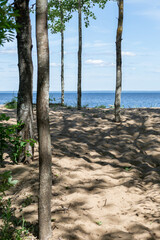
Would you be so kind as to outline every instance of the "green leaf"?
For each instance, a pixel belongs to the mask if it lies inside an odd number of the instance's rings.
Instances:
[[[97,221],[96,224],[100,226],[102,225],[102,222],[101,221]]]
[[[12,176],[11,175],[8,179],[8,183],[13,186],[17,184],[18,182],[18,180],[12,180]]]
[[[26,142],[22,142],[24,141],[20,142],[20,146],[23,147],[27,146],[26,145]]]
[[[127,171],[130,171],[132,167],[125,167],[123,168]]]

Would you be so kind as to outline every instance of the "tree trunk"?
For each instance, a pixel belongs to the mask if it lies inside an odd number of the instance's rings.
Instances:
[[[62,27],[61,34],[61,104],[63,107],[64,103],[64,31]],[[61,10],[61,23],[63,26],[63,10]]]
[[[39,230],[39,240],[47,240],[51,237],[52,233],[51,228],[51,200],[52,184],[51,161],[52,157],[51,152],[51,143],[49,123],[49,52],[48,37],[47,14],[47,0],[36,0],[36,32],[37,50],[38,68],[37,103],[37,120],[38,130],[39,152],[39,201],[38,208]]]
[[[33,138],[33,131],[32,126],[33,120],[32,97],[33,74],[32,53],[32,48],[31,29],[31,25],[29,13],[29,0],[18,0],[20,1],[14,0],[15,9],[19,11],[19,15],[16,19],[16,23],[21,26],[20,27],[18,32],[17,33],[17,40],[18,56],[19,78],[18,104],[17,105],[17,119],[18,121],[22,121],[24,124],[23,128],[20,130],[19,134],[22,138],[24,140],[28,139]],[[28,143],[25,148],[21,155],[19,157],[18,161],[20,162],[24,161],[25,162],[30,162],[33,157],[33,151],[34,149]],[[26,156],[26,152],[30,153],[29,154],[28,157]]]
[[[122,36],[123,26],[123,0],[119,0],[118,2],[119,12],[118,25],[117,29],[116,44],[116,85],[115,102],[115,120],[116,122],[120,122],[121,118],[120,117],[120,111],[121,97],[122,79],[122,64],[121,47]]]
[[[82,67],[82,19],[81,14],[82,16],[81,7],[81,0],[79,0],[78,3],[78,20],[79,36],[79,43],[78,58],[78,78],[77,93],[78,91],[77,106],[78,110],[82,109],[81,108],[81,94],[82,96],[81,89],[81,83]]]

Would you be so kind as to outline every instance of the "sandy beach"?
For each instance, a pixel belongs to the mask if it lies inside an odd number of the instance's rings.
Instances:
[[[52,216],[53,238],[55,240],[156,240],[160,239],[160,108],[127,109],[122,109],[122,123],[114,123],[114,109],[82,109],[80,112],[73,108],[50,107],[50,121],[52,145],[52,169],[53,173],[52,204]],[[37,224],[37,206],[38,184],[38,153],[36,144],[34,162],[30,165],[12,165],[7,155],[5,159],[6,167],[0,169],[0,171],[12,170],[13,178],[19,180],[18,184],[7,193],[12,199],[13,205],[16,209],[17,218],[21,214],[20,210],[24,201],[28,197],[32,199],[30,205],[23,207],[24,217],[30,223]],[[7,109],[0,105],[0,112],[5,113],[10,117],[9,124],[16,123],[16,111]],[[35,123],[35,136],[37,137]]]

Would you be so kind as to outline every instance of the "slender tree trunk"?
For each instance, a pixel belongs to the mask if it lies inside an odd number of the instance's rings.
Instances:
[[[123,0],[118,0],[119,13],[118,24],[117,30],[116,43],[116,85],[115,102],[115,121],[118,122],[121,120],[120,115],[120,111],[121,97],[122,79],[122,64],[121,47],[122,36],[123,26]]]
[[[79,0],[78,3],[78,20],[79,36],[79,43],[78,58],[78,81],[77,90],[78,94],[77,101],[77,107],[79,111],[81,108],[81,94],[82,96],[81,89],[81,84],[82,68],[82,20],[81,1],[83,0]]]
[[[51,143],[49,123],[49,53],[48,36],[47,15],[47,11],[48,7],[47,0],[36,0],[36,34],[37,48],[38,70],[38,74],[37,97],[37,120],[38,130],[39,152],[39,203],[38,208],[39,230],[39,240],[47,240],[51,237],[52,233],[51,228],[51,200],[52,184],[51,161],[52,158],[51,153]]]
[[[64,103],[64,31],[62,27],[61,34],[61,104],[63,107]],[[61,23],[63,26],[63,11],[61,8]]]
[[[14,1],[15,9],[19,11],[19,15],[16,19],[16,23],[20,25],[19,31],[17,33],[17,40],[18,56],[19,78],[18,104],[17,105],[17,119],[18,121],[22,121],[24,124],[23,128],[19,131],[19,135],[21,136],[23,140],[33,138],[33,131],[32,126],[33,120],[32,97],[33,74],[32,53],[32,48],[31,29],[31,25],[29,13],[29,0],[16,0]],[[19,157],[18,161],[20,162],[24,161],[25,162],[29,162],[31,161],[31,157],[27,157],[25,153],[26,152],[28,152],[32,157],[33,159],[33,149],[28,143],[20,156]]]

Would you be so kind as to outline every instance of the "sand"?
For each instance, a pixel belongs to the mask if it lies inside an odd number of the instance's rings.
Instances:
[[[130,109],[122,109],[122,123],[114,123],[114,114],[113,109],[84,109],[80,111],[58,107],[52,107],[50,110],[50,117],[52,148],[52,169],[53,173],[52,204],[52,218],[53,240],[60,240],[155,240],[160,239],[160,109],[156,108]],[[13,207],[15,207],[17,216],[21,214],[19,211],[24,201],[28,197],[32,199],[30,205],[23,208],[24,216],[27,222],[37,223],[37,204],[38,182],[38,154],[36,145],[35,160],[31,165],[11,165],[6,155],[6,168],[1,170],[11,170],[13,173],[13,178],[19,180],[18,184],[8,192],[8,196],[12,197]],[[16,122],[15,114],[15,110],[9,110],[0,106],[0,111],[11,116],[10,123]]]

